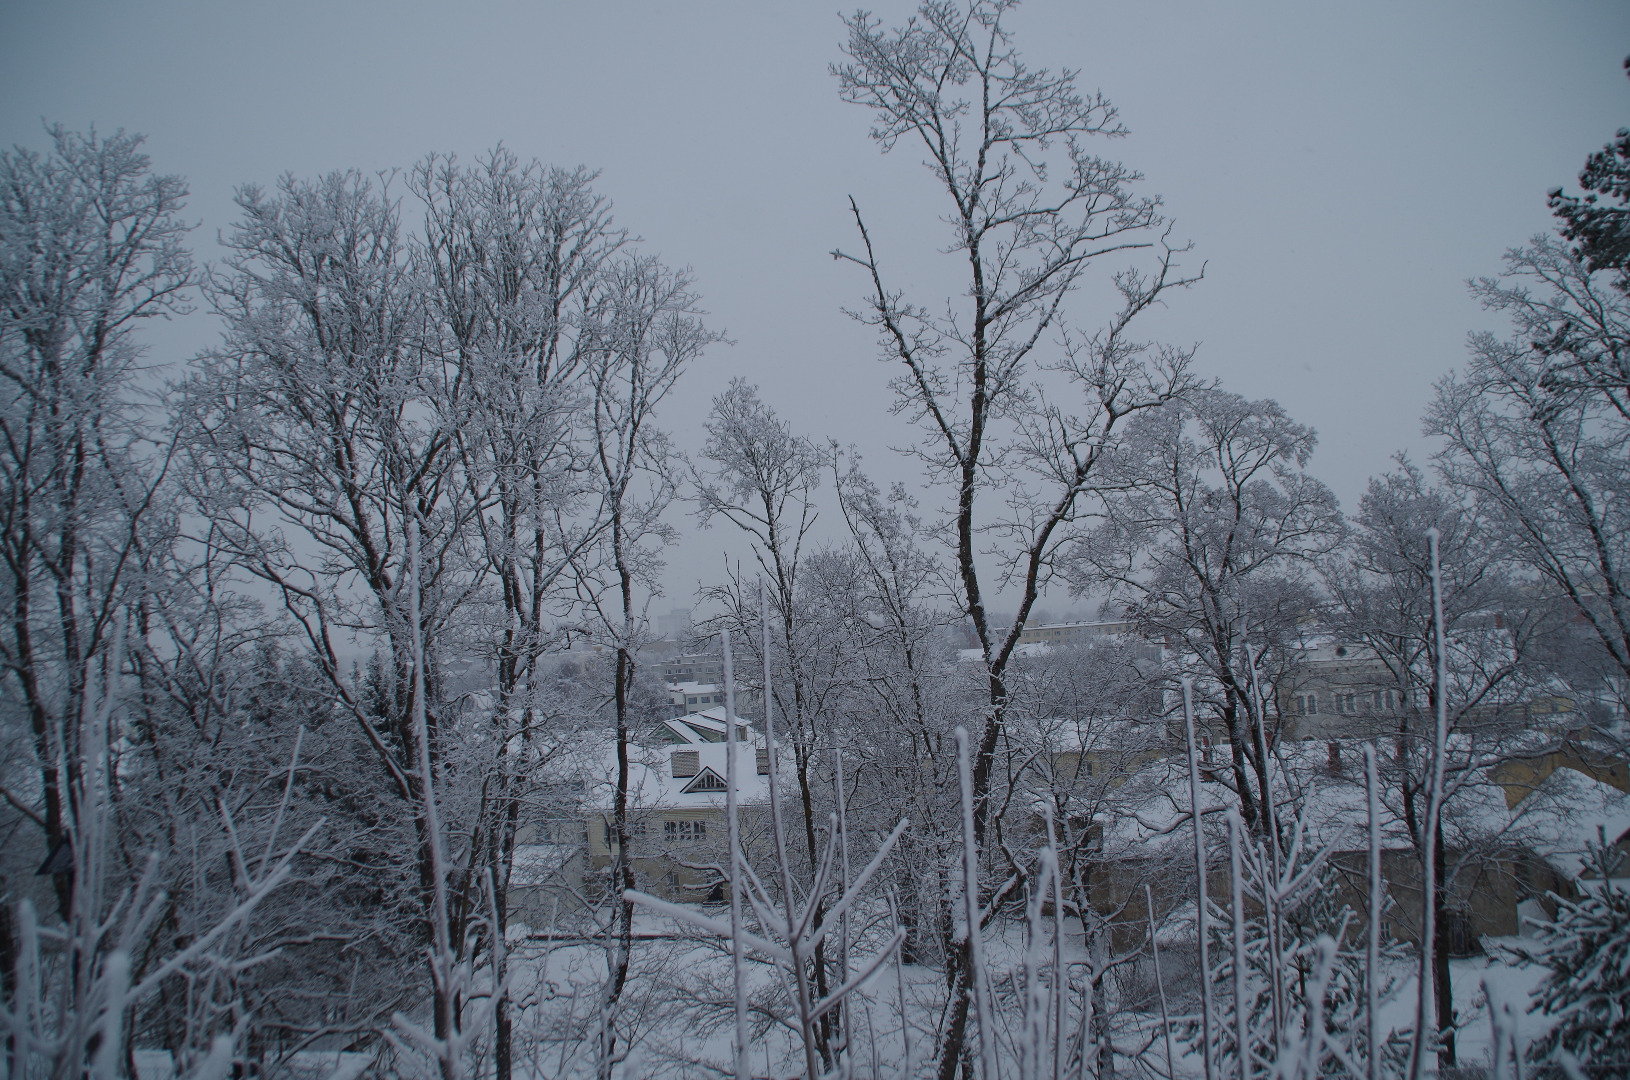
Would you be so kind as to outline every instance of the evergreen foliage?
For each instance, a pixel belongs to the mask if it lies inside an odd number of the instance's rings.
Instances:
[[[1539,953],[1551,973],[1535,992],[1535,1007],[1560,1021],[1530,1049],[1530,1058],[1537,1063],[1553,1063],[1564,1053],[1576,1060],[1589,1076],[1625,1075],[1630,1069],[1630,892],[1614,880],[1613,872],[1622,868],[1625,859],[1602,844],[1593,846],[1601,887],[1578,901],[1560,901],[1556,920],[1544,929]]]

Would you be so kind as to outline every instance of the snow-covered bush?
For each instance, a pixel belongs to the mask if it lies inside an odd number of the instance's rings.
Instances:
[[[1621,1076],[1630,1073],[1630,894],[1612,875],[1625,861],[1601,844],[1593,851],[1601,878],[1587,884],[1588,894],[1578,901],[1559,901],[1556,921],[1543,927],[1537,953],[1550,970],[1548,978],[1534,991],[1534,1007],[1558,1020],[1549,1033],[1529,1049],[1531,1061],[1548,1064],[1571,1057],[1587,1076]]]

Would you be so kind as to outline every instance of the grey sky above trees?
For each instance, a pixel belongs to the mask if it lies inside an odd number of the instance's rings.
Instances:
[[[913,148],[882,158],[866,135],[869,116],[840,102],[828,70],[844,34],[836,9],[821,4],[281,4],[267,7],[164,2],[133,6],[12,0],[0,12],[0,144],[46,145],[40,120],[145,132],[155,169],[187,177],[198,258],[219,259],[213,237],[233,220],[233,187],[343,168],[408,167],[432,150],[471,159],[501,140],[523,158],[603,170],[596,190],[614,200],[617,219],[672,265],[690,265],[710,321],[737,344],[712,348],[664,404],[662,421],[685,451],[699,450],[710,399],[743,375],[798,432],[856,443],[880,477],[907,475],[888,447],[910,439],[909,426],[888,416],[890,368],[878,362],[870,333],[841,314],[862,301],[866,282],[827,253],[854,240],[846,196],[860,197],[881,251],[913,295],[954,292],[953,266],[926,256],[944,241]],[[1421,450],[1420,419],[1435,379],[1465,361],[1468,330],[1505,328],[1465,292],[1465,278],[1493,271],[1503,250],[1550,225],[1544,193],[1573,179],[1586,155],[1630,117],[1630,87],[1619,65],[1630,46],[1630,9],[1619,3],[1134,4],[1100,5],[1031,0],[1011,20],[1032,65],[1080,68],[1083,89],[1102,89],[1132,133],[1097,150],[1141,171],[1208,271],[1148,332],[1170,342],[1200,341],[1195,367],[1248,397],[1272,396],[1321,436],[1312,468],[1352,510],[1365,482],[1399,448]],[[699,579],[717,579],[719,550],[740,548],[739,539],[718,528],[691,531],[670,556],[670,596],[683,603]],[[201,312],[149,336],[154,364],[176,363],[215,338],[217,327]],[[877,5],[886,25],[905,19],[910,4]]]

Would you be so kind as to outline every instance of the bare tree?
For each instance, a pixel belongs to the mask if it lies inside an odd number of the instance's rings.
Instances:
[[[1200,667],[1199,688],[1219,719],[1230,750],[1234,789],[1247,825],[1272,831],[1268,776],[1270,743],[1277,728],[1273,694],[1256,694],[1249,684],[1253,674],[1285,659],[1288,640],[1314,605],[1313,561],[1339,544],[1343,525],[1333,493],[1304,470],[1315,446],[1314,431],[1291,420],[1278,404],[1211,389],[1137,419],[1117,467],[1125,489],[1110,500],[1103,523],[1073,552],[1072,582],[1077,591],[1107,590],[1148,635],[1163,639]]]
[[[1447,483],[1477,501],[1481,517],[1511,553],[1561,595],[1590,627],[1612,672],[1611,687],[1622,705],[1630,677],[1630,475],[1623,464],[1630,451],[1630,406],[1623,375],[1626,342],[1630,340],[1630,302],[1607,269],[1597,270],[1555,238],[1543,235],[1507,254],[1503,277],[1473,282],[1473,292],[1490,308],[1510,315],[1515,333],[1507,340],[1485,333],[1471,335],[1471,358],[1465,369],[1442,380],[1425,419],[1426,431],[1445,440],[1437,461]]]
[[[926,3],[907,24],[890,32],[865,11],[846,19],[848,62],[834,67],[842,99],[874,111],[872,136],[886,153],[904,140],[927,153],[925,164],[946,199],[950,256],[964,262],[969,287],[962,302],[913,304],[891,285],[858,203],[850,200],[863,245],[860,254],[834,253],[865,269],[871,291],[858,319],[878,332],[884,356],[903,370],[894,382],[898,408],[924,430],[916,452],[932,480],[948,488],[947,530],[956,573],[956,603],[972,625],[985,665],[989,707],[976,736],[972,778],[975,836],[983,844],[993,771],[1008,696],[1004,675],[1026,617],[1053,574],[1053,558],[1070,536],[1123,420],[1187,390],[1190,353],[1133,340],[1130,325],[1170,290],[1188,285],[1155,201],[1132,193],[1138,174],[1090,152],[1088,139],[1125,134],[1109,101],[1076,90],[1076,72],[1030,69],[1020,60],[1004,22],[1013,5],[1005,0],[978,0],[966,9],[949,2]],[[1150,248],[1152,270],[1124,269],[1113,278],[1120,309],[1095,333],[1078,334],[1065,319],[1067,303],[1104,257]],[[948,1080],[961,1060],[972,986],[965,958],[951,961],[947,974],[956,999],[941,1041],[939,1074]],[[1016,619],[1010,627],[994,626],[988,611],[991,583],[980,559],[995,563],[994,583],[1016,590]]]
[[[745,380],[737,379],[716,399],[706,425],[708,436],[700,456],[709,464],[692,470],[700,521],[723,518],[750,536],[760,581],[767,582],[772,630],[759,624],[754,577],[732,570],[729,583],[705,592],[725,609],[725,618],[739,628],[740,640],[776,650],[779,655],[757,657],[761,663],[779,661],[781,676],[776,689],[759,688],[769,707],[778,706],[792,748],[804,873],[814,877],[823,847],[818,835],[827,819],[823,763],[833,744],[824,725],[831,719],[825,700],[833,687],[830,643],[822,632],[828,626],[810,612],[804,582],[810,558],[809,538],[818,514],[814,497],[829,462],[825,448],[792,430]],[[815,1034],[824,1065],[834,1064],[832,1044],[842,1016],[837,1008],[820,1017]],[[823,937],[815,945],[812,960],[815,992],[822,997],[828,992],[830,952]],[[820,927],[828,904],[824,895],[808,899],[814,927]]]
[[[0,687],[32,735],[37,790],[6,791],[5,799],[41,829],[48,850],[66,843],[72,816],[69,793],[76,785],[87,682],[103,661],[114,617],[129,597],[144,546],[167,513],[162,494],[166,454],[143,451],[149,433],[133,400],[141,350],[136,333],[143,320],[182,311],[194,269],[182,241],[188,225],[179,217],[187,188],[178,176],[153,174],[138,135],[79,135],[58,127],[49,128],[54,150],[44,155],[21,148],[0,155],[0,563],[0,601],[6,609],[0,636]],[[57,897],[61,915],[68,916],[72,886],[58,874]]]
[[[594,621],[593,633],[613,648],[616,657],[612,696],[617,767],[611,806],[615,845],[609,890],[615,910],[608,936],[608,970],[600,1013],[599,1075],[608,1080],[617,1062],[618,1006],[627,982],[632,949],[633,907],[625,894],[635,886],[629,821],[630,749],[653,717],[640,718],[634,697],[637,654],[648,633],[646,611],[650,600],[660,593],[661,550],[677,535],[662,517],[677,494],[678,462],[665,433],[655,425],[655,411],[687,367],[723,335],[704,327],[688,273],[671,271],[652,256],[628,256],[611,263],[584,311],[583,344],[592,399],[593,460],[599,497],[600,545],[578,575],[579,590]]]
[[[418,876],[425,941],[435,944],[431,994],[436,1038],[444,1047],[458,1044],[461,987],[444,979],[448,954],[464,956],[490,925],[480,876],[465,867],[449,882],[448,847],[433,801],[434,770],[443,768],[444,654],[457,627],[453,619],[481,583],[481,566],[469,558],[469,526],[482,507],[461,479],[451,436],[462,422],[466,383],[457,364],[444,361],[426,332],[425,307],[401,233],[398,208],[384,189],[354,173],[334,173],[312,183],[284,177],[274,196],[249,186],[238,193],[243,219],[226,240],[230,255],[207,283],[207,296],[228,327],[221,346],[205,355],[181,392],[196,506],[243,570],[269,585],[294,621],[335,696],[370,743],[416,833],[412,861]],[[385,644],[390,696],[383,718],[375,715],[348,677],[341,655],[356,638]]]
[[[1435,1016],[1441,1036],[1440,1064],[1451,1067],[1456,1062],[1451,976],[1450,900],[1456,878],[1470,875],[1489,860],[1488,837],[1480,835],[1476,818],[1457,829],[1456,795],[1488,780],[1486,770],[1507,755],[1538,753],[1547,734],[1534,730],[1527,702],[1544,687],[1548,674],[1539,663],[1548,639],[1558,630],[1555,609],[1521,588],[1510,555],[1475,507],[1457,503],[1452,493],[1430,486],[1421,470],[1401,456],[1396,470],[1372,480],[1352,521],[1347,543],[1325,565],[1323,579],[1330,595],[1323,621],[1345,644],[1379,666],[1368,681],[1359,708],[1378,738],[1390,738],[1395,749],[1381,769],[1382,780],[1395,790],[1409,838],[1421,859],[1431,852],[1434,895]],[[1431,768],[1443,756],[1444,788],[1431,845],[1425,836]],[[1438,529],[1440,555],[1436,593],[1444,630],[1441,640],[1434,627],[1434,569],[1426,530]],[[1433,731],[1442,693],[1448,743],[1437,749]]]
[[[952,799],[955,722],[966,720],[963,682],[956,677],[949,637],[957,617],[938,606],[947,591],[943,563],[933,553],[937,542],[911,494],[900,484],[885,494],[862,471],[854,455],[833,457],[832,466],[839,507],[851,538],[843,557],[821,560],[809,584],[828,598],[822,607],[840,620],[853,642],[842,651],[854,671],[854,684],[842,711],[855,729],[860,761],[854,769],[851,818],[878,820],[898,811],[906,798],[915,827],[900,840],[904,854],[893,900],[906,938],[904,955],[913,962],[947,956],[954,950],[950,883],[946,880],[960,832]]]
[[[790,728],[802,810],[806,865],[813,866],[821,851],[815,835],[818,823],[811,771],[817,767],[811,657],[802,636],[800,583],[807,562],[810,533],[818,515],[814,497],[827,463],[824,447],[796,433],[758,395],[757,388],[738,378],[715,401],[705,426],[708,436],[700,455],[708,466],[693,469],[693,483],[701,522],[723,518],[750,536],[759,574],[769,583],[774,618],[780,622],[779,642],[785,667],[780,713]],[[720,597],[740,617],[742,640],[750,642],[750,614],[757,606],[751,577],[732,581],[734,592]]]
[[[409,182],[427,211],[423,238],[416,253],[442,355],[455,359],[467,409],[450,434],[469,502],[484,509],[468,518],[497,595],[480,644],[491,657],[496,683],[491,717],[495,762],[474,813],[471,868],[483,868],[493,882],[498,941],[507,927],[508,886],[519,818],[539,727],[540,660],[560,637],[554,622],[575,603],[578,563],[599,535],[602,519],[593,512],[592,484],[581,432],[589,380],[579,309],[595,294],[604,263],[625,237],[611,226],[608,203],[592,191],[592,173],[526,164],[500,146],[470,167],[432,155],[415,167]],[[513,1021],[505,971],[495,969],[494,1065],[500,1080],[512,1075]]]

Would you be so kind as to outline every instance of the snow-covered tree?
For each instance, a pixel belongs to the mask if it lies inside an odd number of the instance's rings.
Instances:
[[[1191,663],[1202,708],[1214,716],[1229,753],[1230,783],[1249,827],[1272,831],[1272,801],[1268,798],[1270,757],[1279,727],[1273,674],[1288,664],[1300,628],[1315,605],[1314,560],[1336,548],[1344,532],[1335,496],[1307,467],[1317,440],[1313,430],[1292,420],[1276,401],[1253,401],[1219,389],[1204,389],[1135,418],[1113,472],[1119,490],[1107,500],[1102,522],[1069,552],[1071,585],[1079,593],[1106,592],[1150,638],[1166,640],[1178,654],[1177,664]]]
[[[951,235],[943,249],[967,284],[956,297],[911,301],[898,288],[858,201],[850,201],[860,238],[857,251],[835,253],[864,272],[868,294],[856,319],[876,332],[881,357],[896,367],[897,410],[922,429],[914,453],[944,497],[942,536],[952,570],[954,604],[972,626],[985,672],[985,714],[976,724],[973,776],[974,824],[983,854],[1009,694],[1005,676],[1026,619],[1055,572],[1055,555],[1073,536],[1126,418],[1189,389],[1191,350],[1163,348],[1133,337],[1136,318],[1196,278],[1185,275],[1155,200],[1135,194],[1136,172],[1093,153],[1090,143],[1126,133],[1109,101],[1078,91],[1075,71],[1032,69],[1021,60],[1008,25],[1012,0],[977,0],[973,3],[926,2],[906,24],[891,30],[865,11],[847,18],[846,61],[833,67],[842,99],[873,113],[872,137],[885,153],[904,143],[923,153]],[[949,958],[956,998],[937,1037],[941,1076],[950,1077],[966,1046],[973,987],[966,946]],[[1069,318],[1073,299],[1091,283],[1104,287],[1110,298],[1097,330],[1081,330]],[[1139,249],[1151,252],[1147,265],[1096,279],[1100,264]],[[1001,587],[1011,588],[1017,612],[1011,625],[998,625],[989,608]]]
[[[68,840],[73,827],[72,793],[78,784],[87,688],[104,661],[115,619],[139,588],[141,552],[171,528],[163,480],[167,455],[150,441],[156,433],[137,401],[142,322],[182,311],[194,274],[181,213],[187,188],[179,176],[154,173],[137,136],[120,132],[106,139],[53,127],[48,154],[18,148],[0,154],[0,606],[0,713],[9,732],[28,733],[14,748],[33,761],[4,777],[6,802],[39,832],[27,851],[36,861]],[[56,907],[67,918],[71,889],[59,875]]]
[[[512,862],[522,811],[534,791],[534,771],[562,733],[547,730],[545,657],[565,643],[560,624],[570,625],[583,561],[603,526],[588,479],[591,447],[583,437],[589,365],[581,308],[597,297],[602,268],[626,237],[612,225],[609,202],[594,192],[590,172],[546,167],[499,147],[470,165],[431,154],[413,169],[409,183],[425,210],[423,234],[414,241],[414,263],[424,282],[435,351],[457,370],[464,403],[459,422],[449,432],[465,497],[481,511],[470,516],[464,542],[476,556],[488,586],[468,609],[471,645],[492,671],[490,708],[482,710],[492,755],[474,814],[478,847],[469,860],[490,878],[498,937],[505,933]],[[500,953],[494,957],[494,1066],[499,1080],[510,1077],[514,1060],[512,1004]]]
[[[678,491],[679,462],[666,433],[656,425],[656,411],[686,369],[723,336],[703,324],[689,274],[664,267],[655,257],[629,255],[610,261],[584,305],[580,342],[584,350],[593,440],[588,450],[596,497],[597,544],[578,558],[577,590],[588,616],[588,634],[614,651],[615,664],[610,697],[616,765],[608,830],[615,837],[610,886],[605,892],[613,911],[607,931],[607,976],[602,996],[598,1074],[607,1080],[627,1050],[618,1046],[619,1010],[631,962],[634,911],[624,894],[635,887],[630,824],[630,753],[657,719],[638,707],[637,657],[649,634],[647,606],[661,591],[662,549],[678,535],[665,516]]]
[[[268,586],[306,642],[306,653],[327,679],[328,689],[368,742],[416,836],[412,850],[390,852],[416,870],[424,938],[434,949],[431,1002],[436,1038],[447,1052],[461,1041],[464,989],[453,976],[454,954],[463,962],[492,934],[484,875],[463,866],[453,882],[437,789],[450,796],[447,746],[483,751],[494,745],[444,741],[457,712],[447,679],[447,662],[468,639],[466,625],[454,618],[478,593],[484,568],[472,558],[470,528],[483,505],[463,478],[452,437],[469,414],[461,367],[426,332],[426,302],[402,231],[399,206],[383,186],[354,173],[333,173],[311,182],[284,176],[274,194],[252,186],[239,190],[240,223],[227,237],[228,256],[206,284],[206,296],[227,327],[220,346],[203,356],[182,390],[183,435],[188,445],[193,503],[238,568]],[[388,666],[380,686],[390,694],[383,717],[371,711],[341,658],[357,641],[378,646]]]
[[[1586,880],[1586,894],[1575,901],[1559,900],[1556,920],[1541,927],[1535,954],[1550,969],[1546,979],[1534,992],[1534,1007],[1553,1019],[1554,1026],[1529,1049],[1530,1061],[1554,1067],[1565,1053],[1589,1076],[1610,1076],[1630,1065],[1630,892],[1614,874],[1623,867],[1623,857],[1605,844],[1593,845],[1597,876]]]

